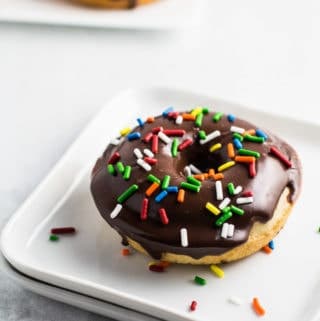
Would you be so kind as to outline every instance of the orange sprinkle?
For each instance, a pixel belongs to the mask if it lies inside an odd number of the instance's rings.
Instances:
[[[259,299],[255,297],[254,299],[253,297],[252,305],[253,309],[256,313],[257,315],[262,316],[265,314],[265,310],[261,305],[258,300]]]
[[[184,201],[185,194],[185,190],[181,189],[180,188],[177,196],[177,200],[179,203],[183,203]]]
[[[204,181],[205,179],[205,175],[203,174],[197,174],[192,176],[194,177],[194,178],[200,181]]]
[[[155,120],[155,118],[153,117],[148,117],[146,120],[147,123],[153,123]]]
[[[196,116],[191,114],[183,113],[182,116],[184,120],[190,120],[194,121],[196,118]]]
[[[205,179],[208,179],[209,177],[208,173],[205,173],[203,174]]]
[[[272,250],[267,244],[266,246],[262,247],[262,249],[265,253],[269,254],[273,251]]]
[[[222,173],[218,173],[214,175],[214,180],[220,180],[224,178],[224,174]]]
[[[131,254],[129,250],[130,249],[125,248],[123,249],[122,250],[122,255],[125,256],[129,256]]]
[[[249,156],[236,156],[235,159],[236,162],[246,163],[250,163],[255,162],[255,157]]]
[[[248,130],[247,130],[242,134],[243,136],[248,135],[255,135],[256,134],[256,130],[254,129],[250,129]]]
[[[227,147],[228,155],[232,160],[235,156],[235,153],[233,144],[232,143],[228,143]]]
[[[146,190],[145,195],[146,193],[146,196],[150,197],[156,190],[159,186],[159,184],[154,182],[154,183],[150,185],[150,187]]]
[[[208,176],[210,178],[214,178],[215,174],[215,173],[214,169],[209,169]]]

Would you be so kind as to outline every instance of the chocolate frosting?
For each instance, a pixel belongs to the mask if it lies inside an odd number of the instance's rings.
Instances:
[[[141,204],[145,197],[145,192],[151,183],[146,179],[150,173],[161,179],[166,175],[171,175],[170,185],[179,186],[181,182],[186,181],[183,168],[191,163],[205,173],[211,168],[216,169],[222,164],[231,160],[228,156],[227,149],[227,144],[232,142],[232,133],[229,128],[233,125],[246,129],[257,129],[256,126],[244,120],[237,118],[232,124],[225,115],[217,122],[212,121],[213,112],[204,116],[202,126],[197,128],[194,122],[185,120],[182,125],[177,125],[174,120],[161,116],[156,117],[154,123],[145,123],[143,127],[135,127],[132,132],[140,132],[142,138],[154,128],[160,126],[166,129],[183,129],[187,132],[183,137],[179,137],[180,142],[187,138],[193,139],[194,143],[182,151],[178,152],[177,157],[172,157],[170,144],[166,145],[159,139],[159,151],[155,156],[157,163],[153,165],[151,171],[147,172],[136,163],[136,157],[133,152],[134,148],[139,148],[142,152],[145,147],[151,149],[151,143],[145,143],[142,139],[124,142],[116,146],[110,144],[94,166],[92,173],[91,189],[94,200],[102,216],[123,238],[124,243],[130,238],[141,244],[144,249],[154,258],[160,259],[162,253],[168,252],[187,255],[197,259],[207,255],[219,255],[247,241],[252,226],[255,221],[266,222],[271,219],[279,199],[286,186],[290,191],[287,201],[294,203],[299,193],[301,184],[301,166],[297,154],[291,146],[267,130],[262,130],[269,136],[263,144],[246,141],[243,142],[243,148],[259,152],[262,156],[256,160],[256,177],[250,177],[248,170],[248,164],[238,163],[223,172],[224,176],[222,183],[224,195],[231,199],[231,203],[245,210],[244,216],[235,215],[227,222],[235,225],[235,231],[232,238],[225,239],[221,238],[221,228],[215,225],[217,217],[209,212],[205,207],[206,202],[210,202],[218,207],[220,201],[216,201],[215,181],[211,179],[203,180],[201,189],[199,193],[186,190],[184,203],[177,203],[177,194],[170,194],[159,203],[155,203],[155,196],[161,191],[160,187],[149,199],[148,219],[143,222],[140,218]],[[114,176],[107,172],[107,164],[110,157],[115,152],[119,152],[123,164],[132,166],[132,172],[129,180],[125,181],[120,173]],[[242,186],[244,191],[251,190],[254,194],[254,202],[246,205],[237,205],[236,200],[240,195],[232,196],[228,195],[227,186],[228,182],[233,182],[234,186]],[[122,210],[116,218],[111,219],[110,214],[117,204],[117,197],[133,184],[137,184],[139,188],[137,192],[124,202]],[[221,135],[210,142],[200,145],[198,135],[198,130],[203,130],[208,134],[216,130],[220,131]],[[276,147],[293,165],[288,169],[280,159],[269,153],[272,146]],[[180,228],[187,228],[189,246],[181,247]],[[163,226],[158,213],[159,208],[165,208],[169,219],[169,224]],[[208,150],[215,143],[222,143],[222,148],[212,153]]]

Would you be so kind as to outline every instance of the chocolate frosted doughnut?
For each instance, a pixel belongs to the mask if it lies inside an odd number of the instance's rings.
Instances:
[[[132,130],[126,128],[120,132],[122,136],[112,141],[97,161],[92,172],[91,190],[96,205],[104,219],[122,236],[123,242],[155,258],[179,263],[208,264],[236,260],[256,252],[268,243],[284,225],[291,209],[299,194],[301,182],[301,166],[297,155],[292,147],[270,132],[232,115],[225,115],[219,112],[211,112],[206,108],[198,107],[190,112],[175,112],[170,108],[155,118],[151,117],[145,121],[138,119],[139,125]]]

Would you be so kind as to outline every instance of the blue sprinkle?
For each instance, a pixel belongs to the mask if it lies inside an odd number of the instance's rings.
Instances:
[[[162,112],[162,115],[163,117],[167,117],[170,111],[171,112],[174,110],[172,106],[171,106],[169,107]]]
[[[228,121],[232,123],[235,121],[236,118],[237,117],[231,114],[230,113],[227,117]]]
[[[233,141],[234,145],[236,149],[242,149],[243,147],[243,146],[239,139],[238,138],[234,138]]]
[[[168,192],[165,190],[164,190],[158,194],[155,198],[155,200],[158,204],[159,203],[168,195]]]
[[[166,189],[168,193],[178,193],[178,186],[168,186],[168,188]]]
[[[141,134],[138,132],[135,132],[131,133],[127,135],[127,139],[130,141],[141,138]]]
[[[256,132],[256,136],[261,137],[263,137],[266,141],[268,137],[266,133],[259,129],[257,129]]]
[[[271,240],[268,245],[273,251],[275,247],[274,245],[274,242],[275,241]]]
[[[140,127],[143,127],[144,125],[144,121],[140,118],[138,118],[137,121]]]

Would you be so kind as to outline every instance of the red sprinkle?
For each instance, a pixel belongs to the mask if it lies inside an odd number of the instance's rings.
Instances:
[[[146,134],[143,139],[144,142],[149,143],[151,140],[153,136],[152,132],[150,132]]]
[[[242,196],[245,197],[252,197],[254,195],[252,191],[248,190],[250,191],[246,191],[242,193]]]
[[[167,216],[166,210],[164,208],[160,208],[158,211],[162,222],[165,226],[166,225],[169,223],[169,220]]]
[[[141,212],[140,216],[141,220],[146,220],[148,216],[148,208],[149,200],[148,198],[144,198],[142,202]]]
[[[257,162],[252,162],[250,163],[249,164],[249,171],[250,177],[255,177],[256,175],[256,165],[255,163]]]
[[[195,311],[197,306],[197,301],[192,301],[191,306],[190,304],[190,309],[191,311]]]
[[[152,152],[154,153],[158,153],[158,137],[157,135],[153,135],[152,138]]]
[[[157,163],[157,159],[148,157],[146,157],[145,156],[144,161],[151,165],[155,165]]]
[[[169,112],[168,115],[169,118],[176,119],[178,117],[179,113],[180,112]]]
[[[123,249],[122,250],[122,255],[125,256],[129,256],[131,254],[129,249],[125,248]]]
[[[52,228],[51,231],[52,234],[72,234],[76,232],[76,229],[73,227],[62,227],[58,228]]]
[[[161,265],[156,264],[153,264],[149,265],[149,270],[153,272],[165,272],[165,267]]]
[[[168,130],[163,130],[163,133],[167,135],[168,136],[183,136],[185,134],[185,130],[180,130],[176,129],[178,130],[172,129],[166,129]]]
[[[163,131],[163,127],[161,126],[157,127],[155,127],[152,129],[152,133],[155,134],[157,134],[161,131]]]
[[[191,139],[186,139],[180,143],[178,147],[178,150],[181,151],[185,149],[189,146],[193,144],[193,140]]]
[[[279,159],[289,168],[293,167],[292,166],[292,162],[283,154],[276,148],[275,147],[271,147],[270,149],[270,153],[271,153]]]
[[[120,158],[120,154],[117,152],[115,152],[109,159],[108,164],[114,164],[118,162]]]

